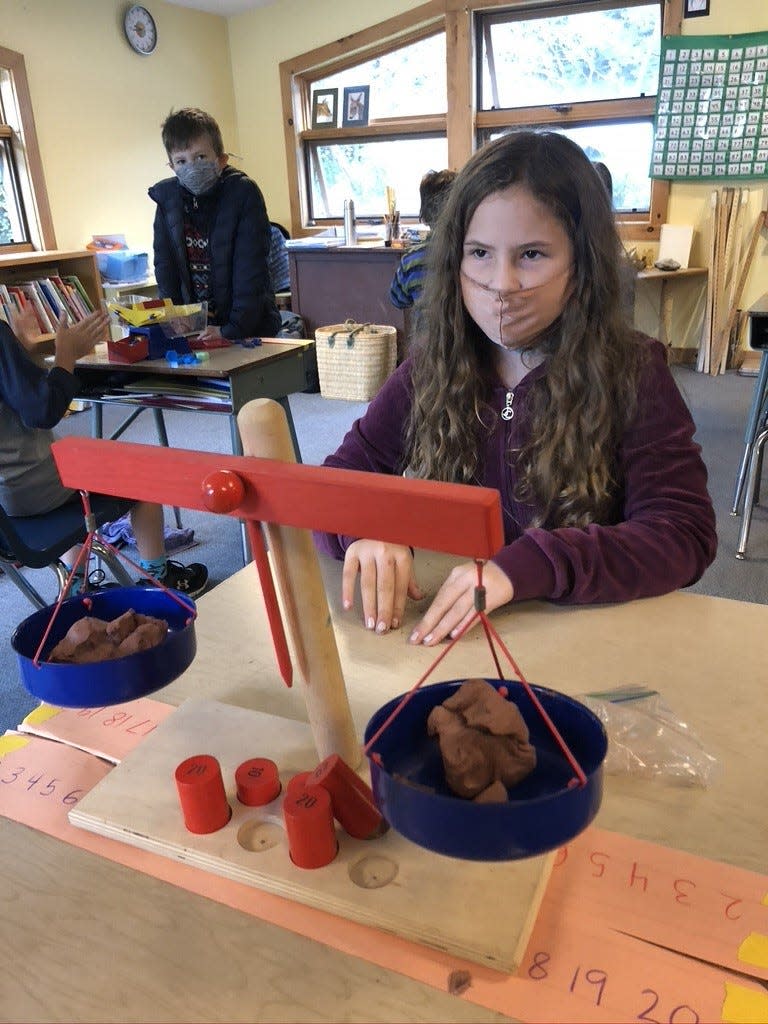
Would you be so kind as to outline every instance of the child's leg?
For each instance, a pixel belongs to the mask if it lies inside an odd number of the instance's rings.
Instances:
[[[157,566],[160,572],[151,571],[151,575],[162,576],[166,561],[164,537],[164,519],[162,506],[153,503],[139,502],[131,508],[130,515],[137,548],[140,556],[142,568],[154,570]]]

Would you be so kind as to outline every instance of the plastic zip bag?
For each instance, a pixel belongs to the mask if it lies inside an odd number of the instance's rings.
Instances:
[[[577,698],[598,716],[606,729],[609,741],[608,752],[604,765],[605,772],[666,781],[682,785],[708,786],[717,770],[717,760],[706,749],[687,723],[679,719],[667,705],[659,692],[638,686],[627,685],[610,690],[581,695]]]

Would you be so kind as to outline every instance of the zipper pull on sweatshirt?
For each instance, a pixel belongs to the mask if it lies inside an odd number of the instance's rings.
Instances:
[[[514,398],[514,389],[506,392],[505,405],[500,415],[503,420],[510,421],[514,416],[513,402]]]

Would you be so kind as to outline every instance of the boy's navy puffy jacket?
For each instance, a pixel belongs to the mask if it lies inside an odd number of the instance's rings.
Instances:
[[[270,242],[270,227],[263,197],[256,183],[242,171],[226,166],[219,181],[211,192],[198,198],[198,202],[209,204],[210,296],[223,337],[234,339],[257,335],[271,337],[279,332],[281,320],[271,288],[267,261]],[[183,304],[195,302],[188,264],[184,228],[184,196],[191,199],[174,176],[158,182],[149,189],[149,195],[157,205],[154,222],[154,271],[161,296]]]

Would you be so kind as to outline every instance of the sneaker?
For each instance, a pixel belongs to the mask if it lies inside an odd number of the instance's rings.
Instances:
[[[158,579],[164,586],[178,591],[194,599],[204,592],[208,579],[208,569],[203,563],[192,563],[186,566],[176,561],[168,560],[164,575]]]

